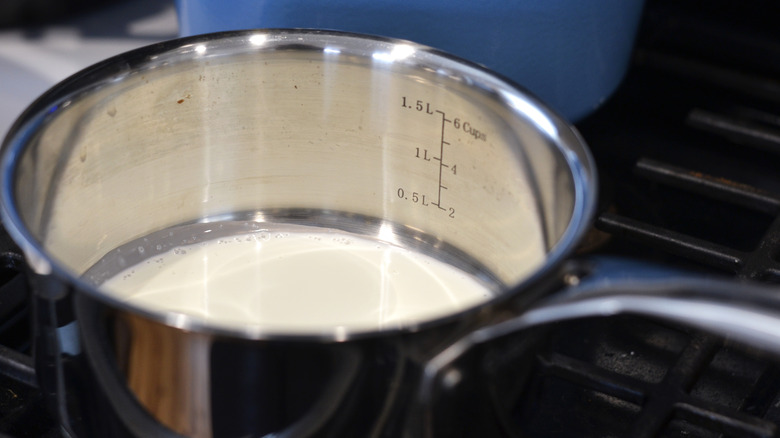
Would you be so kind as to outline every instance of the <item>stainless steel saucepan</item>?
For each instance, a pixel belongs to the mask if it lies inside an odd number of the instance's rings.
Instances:
[[[381,436],[409,433],[407,410],[417,391],[423,364],[454,340],[476,328],[505,318],[507,308],[522,309],[559,281],[559,268],[589,225],[593,213],[596,181],[591,157],[578,134],[532,95],[481,67],[413,43],[351,34],[301,30],[256,30],[198,36],[157,44],[107,60],[60,83],[30,106],[7,135],[2,152],[2,214],[6,226],[25,253],[35,281],[36,360],[42,387],[54,398],[65,431],[75,436],[313,436]],[[298,230],[372,242],[445,263],[486,290],[482,298],[461,305],[431,306],[405,317],[357,324],[334,321],[304,325],[208,319],[208,315],[115,295],[104,284],[134,266],[157,263],[166,254],[212,242],[251,238],[258,248]],[[308,298],[331,292],[317,287],[317,273],[304,264],[288,277],[314,277],[294,308],[318,317],[330,310],[307,305]],[[343,309],[358,305],[335,294],[330,302]],[[233,301],[229,304],[240,309],[252,304]]]

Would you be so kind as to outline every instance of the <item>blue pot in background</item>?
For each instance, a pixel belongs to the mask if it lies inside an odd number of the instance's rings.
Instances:
[[[337,0],[325,1],[303,0],[176,0],[181,36],[226,30],[256,28],[316,28],[348,31],[406,39],[440,49],[485,66],[513,80],[538,96],[572,122],[576,122],[597,108],[618,86],[627,68],[643,6],[643,0],[489,0],[477,2],[472,0],[439,1],[435,0]]]

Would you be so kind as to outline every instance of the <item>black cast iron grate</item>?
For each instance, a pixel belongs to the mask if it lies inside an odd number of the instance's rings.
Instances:
[[[611,108],[583,124],[583,130],[596,154],[601,173],[618,181],[613,198],[618,210],[604,212],[597,220],[597,228],[612,234],[743,278],[780,282],[779,244],[780,240],[780,91],[780,37],[751,21],[744,23],[745,15],[780,18],[780,7],[766,2],[746,2],[741,8],[733,2],[717,1],[704,6],[701,2],[657,2],[648,5],[643,35],[636,53],[633,74]],[[631,188],[623,188],[628,180]]]
[[[617,95],[600,111],[579,126],[593,150],[603,181],[603,206],[595,226],[603,232],[597,254],[623,255],[677,267],[684,266],[703,275],[732,275],[744,281],[780,282],[780,40],[774,31],[780,8],[768,2],[679,2],[657,1],[648,3],[644,25],[631,73]],[[485,365],[499,373],[491,390],[496,404],[507,410],[504,429],[509,436],[581,437],[586,436],[676,437],[780,437],[780,358],[692,329],[629,316],[576,321],[536,330],[510,355],[535,357],[525,374],[495,364],[508,363],[506,344],[492,350]]]
[[[37,437],[41,438],[60,436],[55,421],[44,405],[45,401],[37,385],[31,351],[28,287],[22,258],[19,254],[19,250],[3,231],[0,235],[0,438]]]
[[[509,406],[512,424],[507,428],[512,436],[601,437],[609,436],[652,437],[777,437],[780,417],[780,384],[778,362],[758,351],[751,351],[705,334],[631,317],[620,317],[597,320],[585,320],[560,326],[542,335],[547,344],[535,353],[535,362],[528,378],[522,381],[524,395]]]

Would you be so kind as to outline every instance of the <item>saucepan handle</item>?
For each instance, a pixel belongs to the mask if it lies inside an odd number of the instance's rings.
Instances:
[[[434,405],[442,399],[442,393],[457,383],[462,376],[456,362],[482,345],[503,337],[548,324],[583,318],[601,317],[628,314],[669,321],[709,332],[780,356],[780,288],[744,283],[729,279],[709,278],[680,273],[639,263],[613,259],[601,258],[577,262],[566,278],[567,288],[541,301],[525,312],[511,319],[471,332],[441,352],[426,364],[419,391],[420,412],[422,416],[423,430],[429,432]]]

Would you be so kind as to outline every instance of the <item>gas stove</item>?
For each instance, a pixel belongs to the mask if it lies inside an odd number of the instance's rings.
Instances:
[[[701,276],[733,277],[744,283],[780,283],[780,175],[777,171],[780,149],[780,48],[773,20],[780,16],[780,7],[764,2],[651,0],[647,3],[631,69],[616,94],[603,107],[577,125],[596,157],[601,185],[599,214],[577,257],[615,256],[667,267]],[[464,436],[594,437],[613,436],[770,437],[780,434],[780,361],[776,355],[682,325],[626,315],[578,320],[535,328],[492,344],[477,364],[494,376],[478,389],[491,403],[461,406],[473,414],[491,418],[491,430],[462,430]],[[60,432],[46,398],[39,392],[30,351],[29,311],[22,256],[6,234],[0,237],[0,437],[59,436]],[[102,57],[176,34],[170,5],[142,1],[148,11],[164,12],[142,22],[141,29],[157,29],[140,36],[125,35],[115,46],[103,45],[89,56]],[[0,38],[18,38],[10,32]]]

